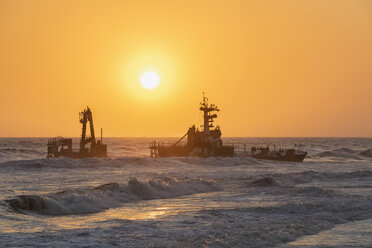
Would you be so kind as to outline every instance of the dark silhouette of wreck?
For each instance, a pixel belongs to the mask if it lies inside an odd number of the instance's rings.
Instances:
[[[48,153],[47,157],[51,158],[58,157],[80,158],[97,157],[107,157],[107,145],[102,143],[102,128],[101,131],[101,140],[96,141],[93,122],[92,113],[88,106],[84,111],[79,113],[79,119],[82,124],[82,133],[80,143],[80,147],[79,151],[73,151],[72,146],[72,139],[66,139],[62,137],[58,137],[54,138],[48,140]],[[90,125],[90,137],[87,137],[86,133],[87,125],[88,121]],[[90,148],[85,147],[88,144],[90,144]]]
[[[255,146],[251,147],[251,157],[259,159],[274,160],[279,161],[298,162],[302,162],[306,156],[308,152],[299,149],[293,148],[287,149],[283,148],[270,150],[269,146],[264,147],[262,146]]]
[[[175,143],[170,145],[166,145],[153,141],[150,146],[151,157],[166,157],[177,156],[181,157],[196,156],[204,157],[215,156],[234,156],[234,147],[223,145],[221,137],[221,130],[219,126],[214,127],[213,123],[215,118],[217,118],[217,114],[213,113],[219,111],[218,107],[213,104],[208,104],[208,99],[203,95],[203,102],[200,103],[200,111],[203,111],[204,124],[201,131],[194,125],[190,127],[185,135]],[[183,145],[178,144],[187,136],[187,143]]]

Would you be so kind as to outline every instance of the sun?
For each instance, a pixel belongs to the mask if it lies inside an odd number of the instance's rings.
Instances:
[[[159,84],[159,77],[155,72],[149,71],[141,75],[141,76],[140,80],[143,87],[150,90],[156,88]]]

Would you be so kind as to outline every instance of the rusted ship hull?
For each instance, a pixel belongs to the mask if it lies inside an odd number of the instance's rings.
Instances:
[[[82,159],[86,158],[103,157],[107,157],[107,154],[103,155],[99,154],[85,153],[75,152],[71,152],[73,153],[64,153],[56,154],[53,158],[65,157],[73,159]]]
[[[186,146],[181,146],[177,147],[171,146],[160,146],[156,148],[157,150],[157,157],[188,157],[192,156],[201,157],[209,157],[213,156],[224,157],[229,157],[234,156],[234,147],[230,146],[223,146],[219,149],[198,148],[194,149],[191,148]]]
[[[251,152],[251,157],[258,159],[273,160],[279,161],[296,162],[303,162],[307,154],[308,153],[301,150],[291,149],[283,149],[271,151],[267,146],[266,148],[262,147],[256,148],[258,147],[252,147]]]
[[[51,158],[65,157],[75,159],[80,159],[96,157],[107,157],[107,146],[102,146],[99,151],[92,151],[94,152],[89,151],[83,152],[77,151],[73,151],[63,150],[53,153],[49,153],[48,157]]]

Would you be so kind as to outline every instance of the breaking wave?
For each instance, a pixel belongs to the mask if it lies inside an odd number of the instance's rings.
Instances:
[[[297,173],[280,174],[276,174],[277,177],[283,178],[287,178],[291,181],[295,183],[305,183],[310,182],[314,180],[318,180],[325,181],[333,179],[354,179],[359,178],[359,179],[372,177],[372,171],[368,170],[356,170],[358,171],[344,172],[323,172],[309,171]]]
[[[368,149],[361,152],[359,154],[364,156],[371,157],[372,157],[372,148],[370,149]]]
[[[322,153],[317,154],[318,157],[337,157],[346,158],[359,159],[358,152],[358,151],[346,148],[340,148],[335,150],[320,152]]]
[[[248,182],[248,186],[254,186],[252,187],[263,186],[276,186],[279,184],[271,177],[263,177],[265,178],[261,178]]]
[[[372,157],[372,149],[362,150],[364,151],[350,149],[346,148],[341,148],[333,150],[327,151],[326,151],[316,154],[317,157],[330,157],[352,159],[362,159],[366,157]]]
[[[343,172],[336,173],[330,172],[322,172],[310,171],[290,173],[279,173],[262,175],[260,178],[254,177],[249,177],[244,179],[247,181],[247,186],[252,187],[272,186],[285,187],[290,187],[300,184],[309,183],[315,180],[320,181],[325,181],[341,179],[354,179],[358,178],[360,182],[361,181],[368,181],[372,176],[372,171],[368,170],[357,170],[359,171]]]
[[[5,201],[11,209],[25,213],[29,211],[35,212],[39,214],[50,215],[60,215],[85,214],[99,212],[109,208],[118,207],[123,203],[141,200],[160,199],[179,197],[178,196],[222,190],[214,181],[199,179],[179,179],[165,178],[156,180],[150,179],[144,182],[140,182],[136,178],[131,177],[126,184],[110,183],[94,187],[73,190],[69,190],[42,195],[20,195],[14,198]]]
[[[268,176],[270,177],[265,177],[253,180],[248,182],[247,187],[262,187],[267,188],[266,193],[278,195],[283,195],[300,196],[300,195],[308,197],[334,197],[340,195],[332,190],[314,186],[295,186],[295,182],[288,180],[284,180],[280,178],[275,179],[275,176]]]
[[[0,148],[0,164],[1,162],[14,161],[28,159],[33,159],[43,157],[45,152],[37,149],[27,148]]]

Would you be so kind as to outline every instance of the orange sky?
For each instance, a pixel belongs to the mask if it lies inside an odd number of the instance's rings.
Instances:
[[[199,119],[198,104],[204,90],[213,103],[221,108],[218,121],[225,136],[372,136],[372,1],[344,0],[263,1],[231,0],[177,1],[173,0],[153,1],[74,1],[0,0],[0,136],[80,136],[78,113],[88,104],[92,110],[96,128],[103,127],[105,136],[182,136],[191,124],[197,124]],[[149,70],[159,73],[160,84],[155,90],[145,90],[138,81],[142,73]]]

